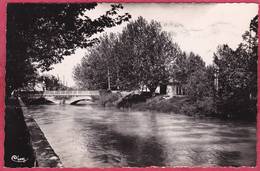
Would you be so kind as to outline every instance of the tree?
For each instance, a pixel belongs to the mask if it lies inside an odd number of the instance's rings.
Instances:
[[[218,76],[218,88],[216,101],[219,113],[226,115],[240,114],[243,112],[247,112],[246,110],[249,96],[247,91],[247,87],[249,79],[247,71],[247,58],[243,55],[241,55],[241,49],[238,49],[235,51],[228,47],[228,45],[219,46],[216,54],[214,54],[214,62],[217,68]],[[240,109],[240,111],[237,110]]]
[[[192,52],[187,55],[186,53],[182,53],[175,58],[174,63],[171,68],[171,76],[173,80],[183,87],[187,95],[194,99],[195,98],[196,99],[198,94],[203,93],[203,94],[208,93],[206,88],[205,90],[206,83],[207,84],[205,79],[208,79],[208,76],[206,72],[207,70],[205,63],[202,58],[198,55],[196,55]]]
[[[202,69],[197,70],[191,73],[188,79],[186,84],[184,85],[186,94],[190,99],[190,100],[194,101],[201,100],[206,97],[213,97],[213,83],[214,83],[212,67],[210,66],[206,67]]]
[[[37,82],[39,82],[43,84],[44,84],[45,89],[48,90],[64,90],[68,88],[63,84],[62,83],[59,79],[59,78],[56,77],[52,75],[48,75],[44,74],[46,75],[42,75],[37,78]]]
[[[249,85],[250,92],[250,96],[253,96],[255,99],[257,95],[257,74],[258,48],[258,15],[257,15],[251,20],[249,30],[250,31],[246,31],[242,36],[244,41],[240,44],[239,48],[238,48],[241,53],[239,54],[242,54],[247,57],[247,61],[248,65],[247,64],[247,69],[249,73],[250,80]]]
[[[159,84],[166,84],[169,79],[169,66],[176,56],[180,54],[180,50],[177,44],[173,43],[170,36],[167,32],[163,31],[160,24],[155,21],[151,21],[149,24],[144,18],[140,17],[135,21],[129,23],[123,31],[122,36],[123,48],[122,46],[124,56],[126,61],[127,67],[122,67],[130,71],[130,78],[135,78],[140,86],[146,85],[152,93],[153,93]],[[130,65],[130,70],[128,69]]]
[[[117,11],[124,7],[120,4],[115,4],[111,5],[111,9],[96,19],[92,20],[84,13],[88,10],[94,9],[97,5],[97,3],[88,3],[80,4],[76,3],[72,4],[29,4],[31,3],[19,4],[13,3],[7,5],[7,49],[6,72],[6,91],[8,95],[12,90],[23,87],[29,82],[35,79],[37,68],[44,72],[52,69],[51,65],[61,62],[64,56],[74,53],[76,48],[85,48],[94,44],[97,40],[90,37],[97,33],[104,31],[105,28],[112,27],[130,19],[130,14],[119,15]]]
[[[205,63],[202,58],[198,55],[196,55],[192,52],[191,52],[188,57],[187,60],[187,71],[188,75],[189,75],[198,70],[205,69]]]
[[[180,50],[177,44],[174,44],[171,39],[169,34],[163,31],[160,24],[155,21],[151,21],[149,24],[144,18],[140,17],[135,21],[131,22],[124,28],[122,33],[118,35],[103,36],[99,44],[87,55],[79,66],[75,70],[74,74],[75,79],[81,84],[86,85],[92,84],[95,88],[101,88],[97,85],[103,84],[108,89],[108,84],[104,84],[108,77],[113,86],[122,90],[134,90],[146,85],[150,90],[153,93],[159,84],[167,83],[170,73],[169,66],[176,56],[180,54]],[[91,76],[90,73],[96,74]],[[86,73],[85,76],[81,73]]]
[[[186,53],[184,52],[177,56],[175,60],[173,65],[171,65],[170,71],[172,79],[178,82],[183,85],[187,83],[188,75],[188,71],[187,64],[188,62],[187,57],[188,57]]]
[[[105,34],[99,38],[99,44],[90,49],[88,54],[82,59],[81,64],[77,65],[74,69],[74,71],[73,75],[75,80],[80,87],[91,89],[109,89],[110,86],[112,86],[114,90],[116,82],[115,79],[116,60],[115,57],[112,53],[117,36],[116,35],[111,33],[109,36]]]
[[[218,87],[216,99],[217,106],[218,112],[224,115],[239,117],[249,116],[255,117],[256,113],[257,82],[257,54],[258,44],[257,29],[258,17],[254,17],[250,25],[250,32],[246,31],[243,35],[244,42],[240,44],[236,50],[233,50],[226,45],[219,46],[217,53],[214,54],[214,62],[217,71]]]

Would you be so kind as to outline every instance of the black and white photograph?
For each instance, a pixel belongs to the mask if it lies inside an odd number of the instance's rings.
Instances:
[[[257,85],[258,49],[258,4],[254,3],[96,3],[74,3],[69,1],[65,3],[6,3],[6,54],[5,77],[5,112],[4,167],[13,168],[29,167],[52,168],[126,168],[165,167],[169,168],[182,167],[256,167],[257,153]]]

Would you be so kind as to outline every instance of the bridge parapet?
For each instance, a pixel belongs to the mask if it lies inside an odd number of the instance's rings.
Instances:
[[[43,94],[43,96],[90,96],[99,95],[99,91],[44,91]]]

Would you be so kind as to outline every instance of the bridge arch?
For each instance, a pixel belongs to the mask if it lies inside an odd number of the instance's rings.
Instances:
[[[83,99],[76,100],[72,102],[70,102],[70,105],[75,105],[80,102],[82,101],[86,101],[93,102],[93,99],[87,99],[83,98]]]
[[[42,96],[49,100],[55,103],[56,104],[69,104],[74,105],[81,101],[94,101],[92,97],[95,96],[99,96],[99,92],[97,91],[45,91]]]
[[[82,97],[84,96],[75,97],[65,98],[67,97],[62,98],[64,97],[57,98],[48,96],[44,98],[47,98],[45,99],[52,102],[56,104],[65,104],[76,105],[78,102],[85,101],[93,102],[94,101],[92,97],[90,96],[86,96]]]

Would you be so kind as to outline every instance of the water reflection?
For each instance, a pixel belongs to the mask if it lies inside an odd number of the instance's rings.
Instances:
[[[120,111],[113,109],[105,109],[94,106],[65,106],[51,105],[49,106],[43,106],[31,107],[29,110],[45,134],[55,151],[60,157],[65,167],[136,167],[159,166],[255,166],[256,160],[256,134],[255,123],[230,122],[210,119],[198,119],[176,114],[170,114],[142,112]]]

